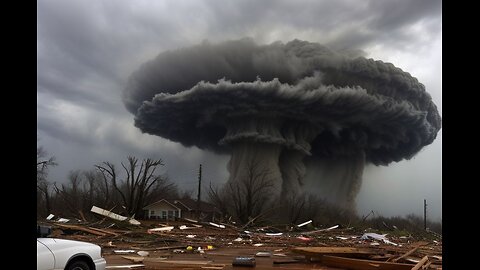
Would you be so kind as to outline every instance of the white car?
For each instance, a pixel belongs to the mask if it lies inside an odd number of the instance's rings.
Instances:
[[[106,266],[106,261],[101,255],[101,247],[92,243],[54,238],[37,238],[37,270],[105,270]]]

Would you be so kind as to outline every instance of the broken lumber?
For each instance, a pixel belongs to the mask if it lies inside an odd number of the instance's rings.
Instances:
[[[341,257],[335,256],[325,255],[321,257],[321,263],[327,266],[334,267],[349,269],[354,270],[411,270],[413,266],[412,264],[396,263],[370,260],[350,258]]]
[[[376,249],[366,248],[342,247],[298,247],[292,249],[292,252],[304,255],[311,258],[321,257],[324,255],[332,255],[352,257],[366,257],[370,255],[376,255],[380,254],[380,251]]]
[[[302,261],[294,259],[284,259],[282,260],[273,260],[273,264],[288,264],[301,263]]]
[[[329,231],[335,229],[339,227],[339,225],[336,225],[325,229],[323,229],[312,231],[305,232],[302,234],[307,235],[314,234],[320,232]]]
[[[392,262],[396,262],[409,256],[412,254],[422,246],[428,244],[426,243],[421,243],[417,245],[414,248],[407,252],[403,255],[397,258],[391,260]]]
[[[224,264],[217,264],[213,263],[210,261],[201,261],[179,260],[173,260],[169,261],[165,260],[161,261],[156,261],[144,260],[144,264],[147,269],[161,269],[180,268],[182,269],[195,268],[195,269],[207,267],[222,267],[222,270],[226,265]]]
[[[56,224],[56,226],[64,228],[70,229],[87,232],[96,235],[100,236],[104,236],[108,233],[101,232],[96,230],[94,230],[87,228],[75,225],[60,224]]]
[[[413,268],[410,269],[413,270],[417,270],[421,268],[423,264],[424,265],[428,260],[428,256],[424,256]]]
[[[114,265],[106,266],[105,269],[144,269],[145,266],[142,264],[135,264],[133,265]]]
[[[145,257],[139,256],[121,256],[122,258],[127,259],[135,263],[141,262],[140,263],[144,261]]]
[[[114,236],[118,236],[119,234],[108,230],[92,227],[88,227],[88,229],[94,230],[100,232]]]

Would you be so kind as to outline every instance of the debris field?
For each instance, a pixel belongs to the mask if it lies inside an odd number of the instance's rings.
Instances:
[[[103,219],[92,222],[64,219],[50,219],[38,222],[53,228],[51,237],[91,242],[100,245],[104,256],[107,261],[107,269],[246,269],[250,268],[265,269],[387,269],[391,270],[400,269],[442,269],[442,236],[431,232],[431,237],[425,237],[377,232],[371,229],[359,229],[337,225],[324,228],[314,228],[311,220],[294,226],[245,227],[224,223],[200,222],[189,219],[178,219],[174,221],[154,220],[121,220],[117,220],[105,214]]]

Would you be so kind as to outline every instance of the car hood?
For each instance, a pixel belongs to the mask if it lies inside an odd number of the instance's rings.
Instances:
[[[63,249],[71,247],[88,247],[92,248],[98,246],[93,244],[79,241],[62,239],[54,238],[37,238],[37,240],[46,246],[52,251]]]

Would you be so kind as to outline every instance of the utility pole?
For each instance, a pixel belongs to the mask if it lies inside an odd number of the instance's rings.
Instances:
[[[426,199],[424,199],[424,230],[428,229],[427,228],[427,223],[426,216],[427,206]]]
[[[197,203],[197,220],[201,219],[200,218],[200,210],[201,192],[201,186],[202,170],[202,166],[201,163],[199,167],[198,182],[198,186]]]

